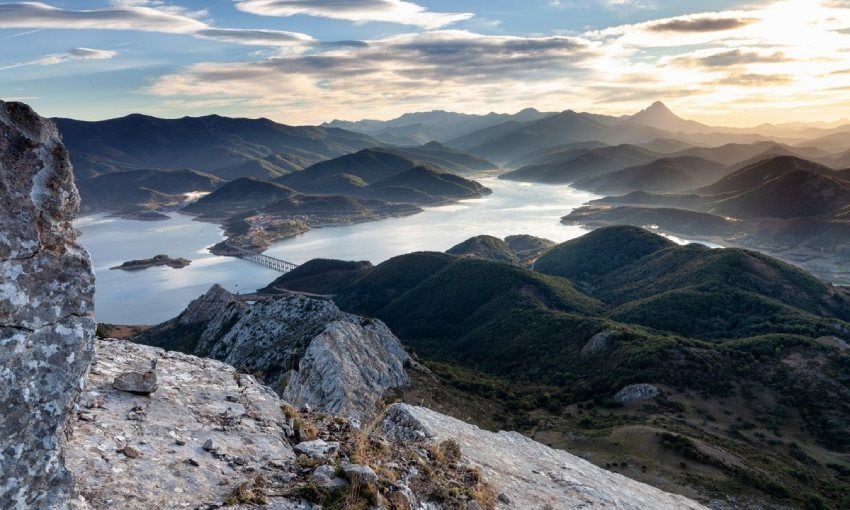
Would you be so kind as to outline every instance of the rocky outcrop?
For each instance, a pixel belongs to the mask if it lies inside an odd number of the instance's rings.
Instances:
[[[527,509],[556,508],[560,509],[585,508],[606,508],[624,510],[705,509],[702,505],[681,496],[673,495],[615,473],[607,471],[566,452],[550,448],[515,432],[494,433],[482,430],[472,425],[425,408],[400,403],[389,407],[379,428],[387,439],[402,442],[426,442],[435,443],[449,439],[456,441],[460,447],[462,460],[480,467],[483,477],[499,493],[497,508]]]
[[[596,334],[583,346],[581,352],[588,355],[598,353],[606,348],[610,339],[617,335],[618,331],[609,329]]]
[[[287,465],[296,458],[286,435],[287,426],[279,398],[268,388],[224,363],[117,340],[97,341],[97,356],[85,380],[77,411],[72,418],[71,435],[66,454],[68,467],[75,479],[79,497],[92,509],[205,508],[225,502],[240,484],[261,474],[270,479],[288,472]],[[147,371],[155,360],[158,389],[149,396],[118,390],[112,382],[123,373]],[[296,501],[279,501],[272,508],[303,508]]]
[[[25,104],[0,102],[0,275],[0,457],[0,507],[22,509],[41,508],[66,509],[74,481],[65,468],[62,454],[66,416],[79,391],[80,381],[93,355],[93,276],[88,255],[76,242],[76,234],[71,224],[79,204],[67,152],[53,123],[38,116]]]
[[[303,408],[300,412],[280,399],[273,391],[224,363],[118,340],[98,340],[96,358],[84,383],[84,389],[72,421],[67,464],[77,483],[77,506],[93,510],[146,510],[152,508],[265,508],[281,510],[315,510],[319,508],[370,508],[403,509],[477,508],[469,495],[448,493],[448,487],[464,487],[481,492],[487,487],[479,477],[472,477],[468,468],[434,449],[371,438],[369,431],[337,415],[327,415]],[[125,373],[147,370],[155,360],[159,388],[146,397],[114,388],[113,379]],[[444,492],[435,499],[438,487]]]
[[[624,403],[628,403],[649,400],[653,399],[660,395],[660,391],[658,387],[650,384],[640,383],[642,384],[637,384],[626,386],[619,390],[614,396],[614,400]]]
[[[307,403],[322,411],[362,419],[375,412],[375,405],[388,390],[408,385],[409,379],[404,367],[410,360],[399,341],[382,322],[342,312],[330,301],[288,293],[247,305],[219,286],[215,286],[203,296],[192,302],[180,316],[143,334],[138,341],[220,360],[247,372],[261,374],[264,381],[287,400],[298,406]]]
[[[408,356],[396,337],[381,322],[365,323],[358,321],[338,320],[328,324],[322,332],[311,340],[292,375],[283,393],[284,399],[296,405],[309,404],[317,405],[322,410],[355,418],[365,418],[374,412],[376,403],[388,390],[409,385],[409,379],[404,367]]]

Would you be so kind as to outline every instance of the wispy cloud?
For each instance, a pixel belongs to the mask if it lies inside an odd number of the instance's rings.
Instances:
[[[134,6],[87,10],[70,10],[57,8],[43,3],[33,2],[0,4],[0,27],[6,28],[102,29],[125,30],[135,30],[174,33],[190,33],[207,27],[205,23],[184,15],[144,6]]]
[[[756,21],[752,18],[720,17],[706,16],[694,16],[674,19],[653,23],[648,26],[649,30],[657,32],[714,32],[730,30],[741,27]]]
[[[267,46],[302,46],[312,41],[311,37],[304,34],[275,30],[233,29],[213,27],[201,19],[206,15],[206,11],[191,11],[154,0],[114,0],[110,8],[82,10],[63,9],[36,2],[24,2],[0,4],[0,28],[111,30],[131,30],[177,34],[184,34],[231,43]]]
[[[273,30],[251,29],[206,28],[195,32],[196,36],[213,39],[221,41],[243,44],[274,46],[295,46],[310,45],[316,42],[313,38],[305,34],[283,31]]]
[[[29,66],[41,66],[54,65],[73,60],[103,60],[110,59],[117,55],[117,51],[79,47],[70,50],[64,53],[46,55],[38,59],[0,66],[0,70],[6,70]]]
[[[767,51],[741,48],[743,49],[724,50],[718,51],[713,49],[696,51],[692,53],[677,56],[666,61],[671,64],[687,67],[719,68],[726,67],[737,67],[751,64],[768,63],[783,63],[794,61],[781,51]]]
[[[304,15],[359,22],[385,22],[416,26],[431,29],[441,28],[473,17],[474,13],[450,13],[432,12],[417,4],[402,0],[239,0],[235,0],[237,9],[259,15],[285,17],[297,15]]]

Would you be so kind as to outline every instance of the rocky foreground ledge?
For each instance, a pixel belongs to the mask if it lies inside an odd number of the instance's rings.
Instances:
[[[96,354],[70,425],[70,438],[66,450],[66,464],[76,481],[79,508],[110,509],[257,507],[280,509],[350,508],[341,504],[363,504],[362,508],[410,509],[467,508],[565,509],[570,508],[660,509],[702,509],[699,504],[601,469],[565,452],[552,449],[516,433],[492,433],[427,409],[401,404],[390,406],[374,422],[360,425],[340,417],[290,407],[271,390],[225,363],[117,340],[98,340]],[[152,361],[156,364],[156,389],[149,394],[114,389],[115,378],[127,372],[149,373]]]

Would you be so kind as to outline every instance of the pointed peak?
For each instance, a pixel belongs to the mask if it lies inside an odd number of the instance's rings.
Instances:
[[[643,111],[648,112],[667,113],[672,114],[672,111],[668,108],[666,104],[659,100],[654,102],[647,108]]]

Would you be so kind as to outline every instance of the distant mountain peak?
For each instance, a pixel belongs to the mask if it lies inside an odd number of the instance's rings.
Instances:
[[[632,116],[632,119],[643,119],[659,121],[675,119],[677,121],[683,120],[669,109],[662,101],[655,101],[648,107]]]
[[[630,124],[637,124],[652,127],[672,132],[686,132],[690,133],[709,132],[713,130],[711,127],[697,122],[681,118],[668,108],[665,103],[659,100],[654,102],[648,107],[629,117],[627,122]]]

